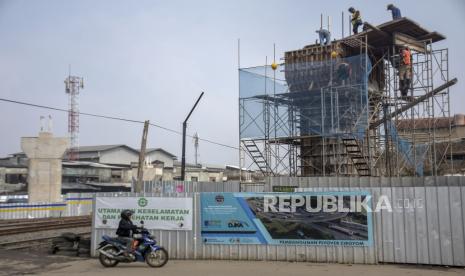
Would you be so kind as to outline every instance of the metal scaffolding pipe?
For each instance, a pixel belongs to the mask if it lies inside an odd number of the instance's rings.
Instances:
[[[457,83],[457,78],[455,78],[451,80],[427,93],[424,95],[419,97],[413,101],[407,104],[396,110],[390,114],[377,121],[373,122],[369,127],[373,129],[376,128],[380,125],[398,115],[404,112],[425,100],[435,95],[444,90]]]

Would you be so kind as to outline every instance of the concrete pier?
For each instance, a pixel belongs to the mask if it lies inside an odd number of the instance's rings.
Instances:
[[[57,202],[61,201],[62,173],[62,159],[65,152],[68,147],[69,142],[68,138],[56,137],[55,138],[51,132],[40,132],[38,137],[21,137],[21,147],[29,159],[28,164],[28,188],[29,202]]]

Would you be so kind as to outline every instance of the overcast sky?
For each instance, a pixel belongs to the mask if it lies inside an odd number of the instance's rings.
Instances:
[[[300,48],[315,41],[321,13],[333,17],[333,37],[339,38],[341,34],[341,12],[352,5],[360,9],[364,20],[377,24],[391,20],[391,15],[386,10],[387,1],[236,1],[26,1],[0,0],[0,97],[58,107],[67,108],[68,101],[63,82],[67,75],[69,63],[73,75],[83,76],[86,85],[80,97],[80,111],[143,120],[148,119],[152,122],[181,131],[181,124],[201,90],[205,91],[204,97],[189,122],[188,133],[198,132],[200,137],[235,146],[238,144],[238,100],[237,39],[241,38],[241,67],[263,65],[266,56],[272,57],[275,42],[278,57],[282,57],[284,51]],[[450,48],[450,77],[458,77],[460,83],[451,89],[451,113],[465,113],[465,67],[465,52],[462,48],[465,44],[465,1],[425,1],[397,1],[403,15],[418,22],[431,31],[442,32],[448,39],[436,44],[435,48]],[[0,157],[20,150],[20,137],[38,135],[40,115],[52,115],[54,120],[54,135],[67,136],[67,113],[54,112],[0,102]],[[119,144],[140,147],[142,125],[80,116],[80,145]],[[234,150],[200,142],[200,161],[212,164],[238,164],[238,152]],[[181,136],[151,127],[149,133],[148,147],[161,147],[180,157],[181,151]],[[194,159],[192,139],[188,139],[188,162]]]

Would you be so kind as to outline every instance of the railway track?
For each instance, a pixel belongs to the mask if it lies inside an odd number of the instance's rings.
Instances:
[[[12,240],[8,241],[0,242],[0,249],[12,250],[17,249],[36,248],[42,246],[49,246],[51,242],[54,238],[58,238],[62,235],[50,235],[52,236],[34,238],[30,239],[16,240]],[[78,232],[74,233],[85,237],[91,236],[89,235],[92,234],[88,231],[84,231],[80,232]]]
[[[91,226],[91,216],[80,216],[78,217],[69,217],[57,218],[37,219],[13,220],[4,220],[0,221],[0,236],[4,236],[25,233],[35,232],[49,230],[70,228]]]

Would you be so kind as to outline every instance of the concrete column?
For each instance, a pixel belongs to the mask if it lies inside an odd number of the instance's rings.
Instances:
[[[6,168],[0,168],[0,185],[1,185],[5,184],[6,170]]]
[[[40,132],[38,137],[25,137],[21,138],[21,147],[27,156],[28,158],[28,190],[29,202],[57,202],[61,201],[62,171],[62,158],[68,146],[69,142],[68,138],[63,138],[53,137],[52,133],[48,132]]]

